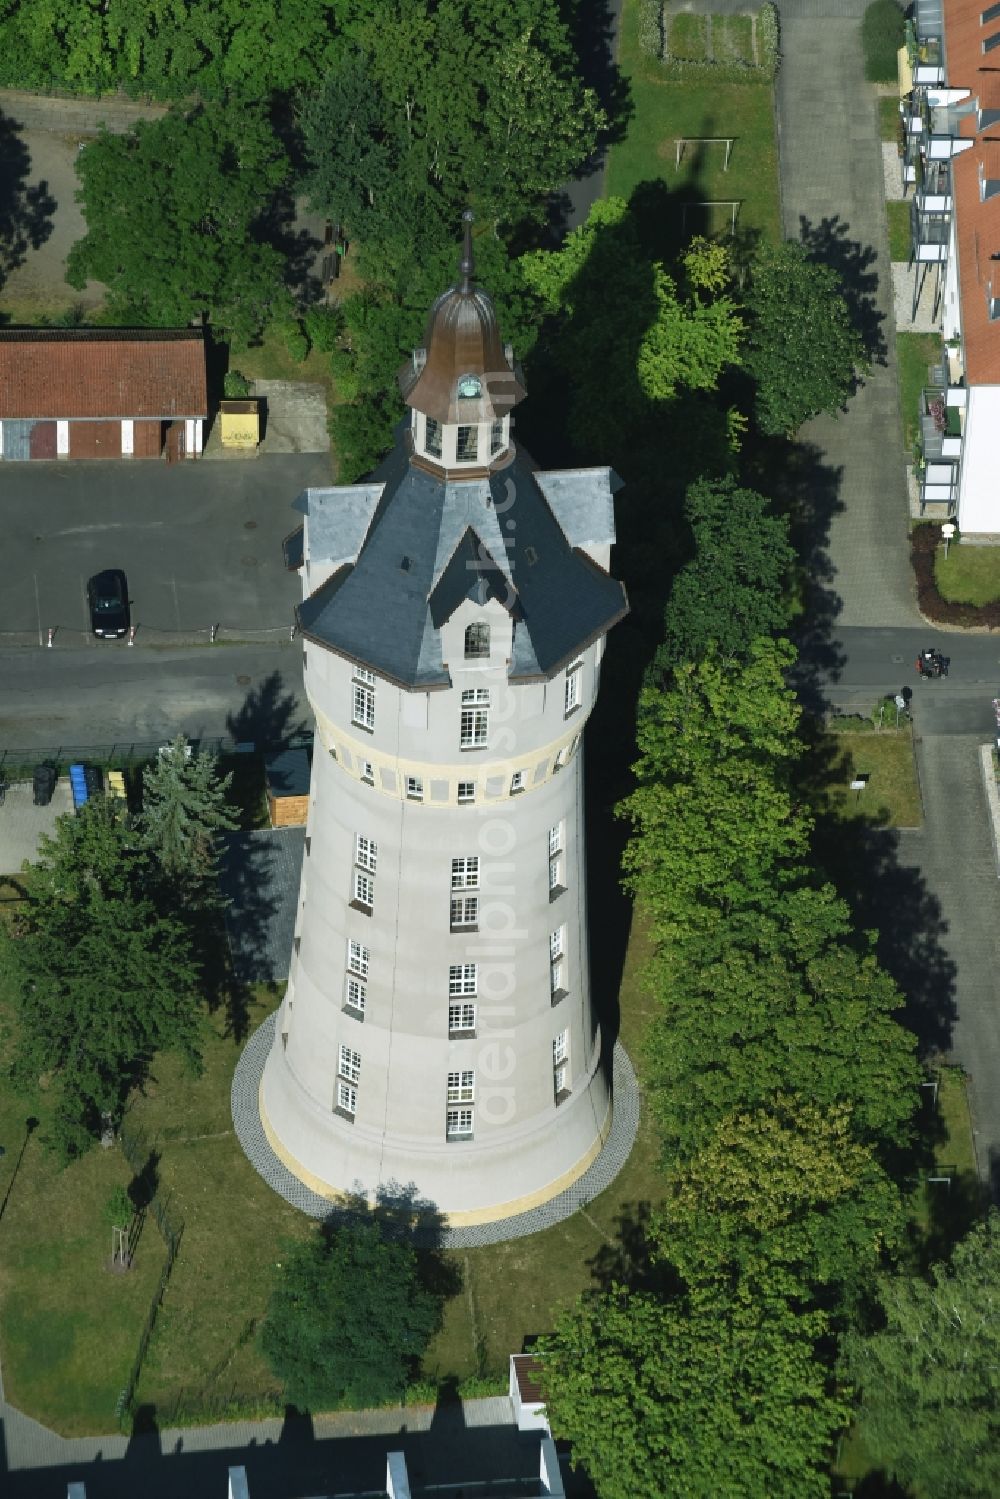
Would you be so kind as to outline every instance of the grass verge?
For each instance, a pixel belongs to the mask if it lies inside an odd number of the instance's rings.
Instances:
[[[941,355],[941,337],[936,334],[903,333],[897,333],[896,344],[900,398],[904,429],[904,442],[907,453],[912,452],[919,430],[920,393],[927,383],[928,369]]]
[[[902,262],[909,262],[911,247],[910,200],[889,200],[886,204],[888,227],[890,260],[895,263]]]
[[[607,194],[628,198],[640,182],[662,179],[682,202],[741,200],[738,228],[758,231],[764,239],[776,242],[781,238],[772,91],[768,83],[725,84],[706,79],[680,80],[665,78],[661,64],[641,51],[638,40],[639,0],[625,0],[621,24],[619,64],[629,83],[634,111],[625,139],[611,148],[606,179]],[[725,146],[687,147],[680,169],[675,169],[676,139],[735,136],[729,171],[723,171]],[[690,232],[713,232],[729,225],[728,209],[704,218],[705,210],[687,209],[686,225]],[[679,22],[701,22],[701,17],[679,16],[673,20],[671,35]]]
[[[897,141],[899,137],[899,124],[900,114],[898,97],[894,96],[882,96],[878,100],[878,107],[880,134],[882,141]]]
[[[957,545],[952,543],[945,560],[943,547],[936,550],[934,561],[934,574],[939,593],[948,601],[980,606],[1000,600],[1000,547]]]
[[[885,726],[878,731],[871,724],[866,728],[836,730],[830,737],[828,749],[832,750],[825,789],[821,797],[822,809],[844,820],[862,819],[893,827],[916,827],[922,823],[922,809],[914,759],[911,726],[906,722],[897,729],[894,723],[894,710],[890,704],[885,713]],[[864,790],[850,790],[851,780],[868,777]]]

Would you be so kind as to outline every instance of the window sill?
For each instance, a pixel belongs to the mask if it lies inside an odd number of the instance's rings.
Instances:
[[[581,710],[582,703],[577,703],[569,708],[564,710],[564,719],[568,720]]]
[[[554,1006],[568,996],[569,991],[564,989],[559,989],[551,993],[551,1004]]]
[[[353,1125],[355,1121],[355,1115],[337,1104],[333,1109],[334,1114]]]
[[[572,1090],[568,1088],[565,1088],[555,1093],[555,1104],[557,1107],[570,1097]]]
[[[465,754],[473,752],[481,752],[489,750],[489,744],[464,745],[460,745],[460,753]]]
[[[369,917],[373,915],[373,906],[356,900],[349,901],[349,907]]]
[[[478,932],[478,923],[472,924],[450,924],[450,933],[455,934],[470,933],[474,934]]]
[[[355,1006],[346,1003],[342,1005],[342,1013],[354,1019],[363,1024],[365,1016],[363,1011],[357,1009]]]
[[[446,1135],[446,1143],[450,1145],[459,1145],[473,1142],[475,1137],[472,1133],[460,1135]]]
[[[476,1028],[471,1029],[449,1030],[448,1035],[448,1039],[452,1041],[475,1040],[477,1035]]]
[[[562,885],[558,885],[550,888],[549,897],[550,903],[554,902],[562,895],[566,893],[568,887]]]
[[[375,729],[359,721],[351,719],[352,727],[359,729],[368,734],[373,735]]]

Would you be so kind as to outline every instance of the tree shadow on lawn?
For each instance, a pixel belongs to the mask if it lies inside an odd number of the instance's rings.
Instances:
[[[23,264],[29,250],[37,250],[51,235],[56,204],[44,179],[33,185],[28,184],[31,167],[31,156],[19,133],[22,128],[16,120],[0,111],[0,289],[8,275]]]

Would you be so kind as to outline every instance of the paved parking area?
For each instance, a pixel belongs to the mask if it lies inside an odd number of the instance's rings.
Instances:
[[[51,627],[58,632],[57,643],[110,651],[127,648],[91,639],[85,596],[86,578],[103,568],[123,568],[127,574],[134,621],[145,644],[205,638],[214,623],[238,632],[279,631],[290,625],[300,593],[298,576],[284,568],[280,542],[302,519],[290,506],[303,487],[332,483],[328,454],[284,454],[231,463],[47,463],[10,465],[0,471],[0,525],[3,534],[4,585],[0,592],[0,643],[35,643]]]
[[[58,779],[51,802],[43,807],[33,805],[32,782],[16,782],[10,785],[0,806],[0,875],[18,874],[25,860],[35,862],[37,855],[41,834],[53,834],[57,817],[72,810],[72,796],[68,777],[64,776]]]

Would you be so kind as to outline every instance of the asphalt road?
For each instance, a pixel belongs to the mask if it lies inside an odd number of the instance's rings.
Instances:
[[[54,627],[62,643],[102,649],[89,635],[85,579],[104,568],[123,568],[127,575],[134,622],[146,639],[164,642],[208,631],[214,623],[239,630],[279,629],[290,624],[301,592],[298,577],[285,570],[280,542],[302,520],[291,504],[304,487],[331,483],[329,454],[292,454],[243,461],[178,464],[110,462],[17,464],[0,474],[4,531],[4,575],[0,598],[0,646],[5,635],[38,639]]]
[[[276,647],[218,645],[192,648],[152,649],[113,644],[88,652],[26,648],[0,651],[0,752],[135,743],[159,743],[181,731],[192,737],[230,736],[243,740],[272,740],[313,721],[303,691],[300,643]]]

